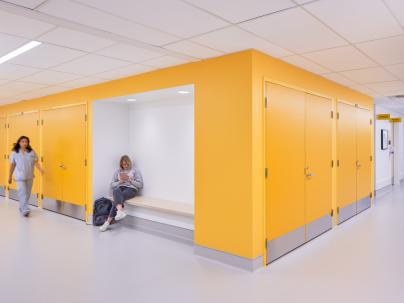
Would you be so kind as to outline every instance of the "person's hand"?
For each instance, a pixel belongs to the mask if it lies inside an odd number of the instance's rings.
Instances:
[[[9,177],[8,182],[10,185],[12,182],[12,177]]]

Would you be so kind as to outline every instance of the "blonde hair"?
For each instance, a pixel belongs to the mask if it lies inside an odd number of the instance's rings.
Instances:
[[[123,162],[126,162],[131,170],[132,166],[132,162],[129,157],[130,156],[124,155],[120,158],[120,168],[123,169]]]

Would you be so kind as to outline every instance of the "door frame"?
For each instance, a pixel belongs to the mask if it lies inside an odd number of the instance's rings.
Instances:
[[[262,122],[263,134],[262,138],[263,146],[262,153],[263,151],[263,156],[262,171],[266,173],[267,164],[266,149],[266,140],[267,136],[266,127],[267,125],[266,112],[271,100],[266,99],[268,98],[267,85],[269,83],[278,85],[305,93],[328,99],[331,101],[331,110],[336,114],[336,108],[337,98],[332,97],[321,93],[317,91],[314,91],[282,81],[275,80],[267,77],[263,77],[262,88],[262,98],[261,102],[262,108]],[[267,254],[268,252],[266,231],[267,233],[267,179],[264,174],[263,201],[262,200],[263,217],[263,232],[262,230],[263,237],[262,241],[263,245],[262,247],[263,251],[263,265],[268,266]],[[336,203],[335,192],[336,188],[335,184],[336,180],[336,164],[332,169],[332,208],[334,213],[336,213]],[[332,159],[335,164],[336,154],[336,144],[335,140],[336,128],[336,116],[334,114],[332,124]],[[333,218],[333,227],[335,224],[335,215]]]
[[[79,106],[85,106],[85,148],[84,146],[85,152],[85,159],[86,163],[85,168],[85,189],[84,194],[85,220],[88,224],[89,210],[89,198],[88,200],[89,185],[88,178],[89,174],[88,169],[89,171],[89,163],[88,154],[89,156],[88,147],[88,124],[89,120],[88,109],[88,101],[83,102],[71,103],[63,105],[53,106],[44,108],[39,110],[40,128],[40,140],[41,152],[40,157],[42,160],[43,154],[42,155],[43,135],[43,112],[48,111]],[[40,196],[40,202],[42,208],[43,192],[43,185],[41,181],[40,188],[41,189]]]

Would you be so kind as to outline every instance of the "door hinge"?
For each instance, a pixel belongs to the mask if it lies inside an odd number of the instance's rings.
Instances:
[[[38,200],[39,197],[39,193],[36,194]]]
[[[372,125],[372,119],[370,119],[370,125]]]
[[[369,196],[371,199],[373,197],[373,193],[371,192]]]
[[[265,240],[265,249],[269,248],[268,247],[268,242],[266,238]]]
[[[373,157],[371,155],[370,157],[370,161],[372,162],[373,161]]]
[[[337,167],[341,166],[340,165],[339,160],[337,160]]]
[[[42,193],[41,195],[41,199],[43,200],[44,199],[44,195]]]
[[[87,159],[84,160],[84,165],[87,166]]]
[[[332,209],[330,213],[330,216],[333,217],[334,215],[334,210]]]
[[[41,157],[41,162],[43,162],[43,157]]]
[[[268,176],[268,168],[265,168],[265,178],[269,177]]]
[[[334,117],[334,113],[335,112],[331,111],[331,119],[335,118]]]
[[[268,99],[269,98],[265,97],[265,108],[269,107],[268,106]]]
[[[339,120],[340,116],[339,112],[337,112],[336,116],[337,120]]]
[[[331,160],[331,166],[333,169],[334,165],[334,160]]]
[[[339,212],[340,208],[338,206],[337,209],[337,214],[339,214],[340,210]]]

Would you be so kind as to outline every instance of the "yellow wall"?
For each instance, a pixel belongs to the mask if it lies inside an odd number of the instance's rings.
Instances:
[[[373,110],[371,98],[291,65],[258,52],[250,50],[234,54],[156,71],[58,94],[5,106],[0,108],[0,116],[5,114],[80,102],[88,102],[89,112],[88,137],[88,151],[91,151],[92,126],[91,108],[94,100],[189,84],[195,84],[195,240],[196,244],[248,258],[253,258],[263,255],[264,249],[265,208],[264,147],[264,77],[335,98],[340,98],[354,102]],[[92,169],[91,152],[89,154],[87,206],[91,207],[92,189],[91,191]]]
[[[95,100],[193,83],[195,88],[195,242],[200,245],[245,257],[252,257],[251,185],[251,51],[239,53],[165,69],[75,90],[6,106],[0,108],[0,115],[34,109],[41,109],[53,106],[83,102],[88,102],[89,114],[88,150],[91,151],[91,126],[92,122],[91,111],[92,102]],[[89,158],[88,207],[92,204],[91,177],[91,158]]]
[[[336,98],[350,101],[373,111],[373,98],[357,92],[319,76],[257,51],[252,51],[252,124],[253,133],[252,138],[252,177],[251,181],[252,185],[253,233],[253,258],[262,255],[264,251],[265,237],[265,179],[263,169],[265,162],[265,146],[264,125],[265,121],[264,117],[264,101],[265,93],[263,89],[263,85],[264,81],[273,81],[307,91],[334,98],[333,108],[335,109]]]

